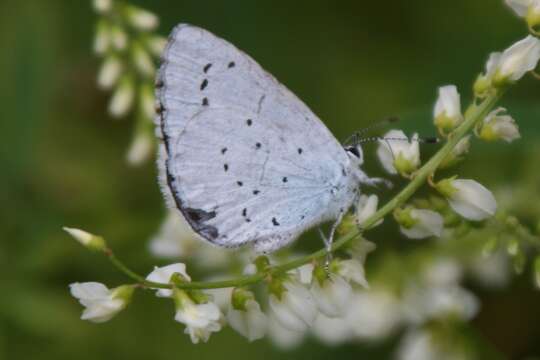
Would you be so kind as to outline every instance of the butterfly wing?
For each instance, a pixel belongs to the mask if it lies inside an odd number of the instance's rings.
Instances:
[[[335,216],[326,210],[331,199],[332,185],[345,174],[349,160],[340,144],[316,116],[293,94],[266,72],[252,59],[229,43],[200,28],[181,23],[172,32],[157,80],[157,96],[159,104],[158,131],[163,139],[160,160],[164,170],[165,192],[171,194],[175,203],[193,229],[204,238],[217,245],[232,247],[254,242],[259,250],[272,250],[288,243],[308,228]]]

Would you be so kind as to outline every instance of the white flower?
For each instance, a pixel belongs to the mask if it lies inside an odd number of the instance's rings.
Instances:
[[[400,231],[409,238],[414,239],[421,239],[434,236],[439,237],[441,236],[443,228],[443,219],[440,214],[432,210],[411,208],[407,208],[396,212],[398,214],[396,218],[400,224]]]
[[[502,54],[501,52],[492,52],[489,56],[488,60],[485,67],[485,73],[479,75],[475,82],[473,86],[474,91],[476,96],[483,97],[491,89],[492,85],[492,80],[495,73]]]
[[[121,80],[113,94],[109,104],[109,112],[112,116],[117,117],[121,117],[127,114],[133,105],[135,94],[134,84],[132,79],[128,76],[124,76]]]
[[[227,318],[230,326],[243,336],[247,338],[250,342],[262,338],[266,334],[268,322],[267,316],[262,312],[259,305],[250,291],[236,289],[233,293],[233,298],[227,314]],[[238,293],[239,290],[242,298],[241,300],[235,301],[235,297]]]
[[[376,249],[376,245],[373,243],[361,237],[360,239],[352,241],[350,246],[346,250],[351,257],[359,262],[363,265],[365,261],[368,254]]]
[[[480,221],[485,219],[494,215],[497,208],[497,203],[492,193],[482,185],[474,180],[462,179],[445,179],[436,184],[436,188],[440,193],[446,197],[452,209],[460,215],[467,219],[475,221]]]
[[[124,285],[114,289],[109,289],[103,284],[95,282],[87,282],[83,283],[76,283],[70,284],[70,292],[85,308],[82,314],[81,319],[99,323],[107,321],[126,307],[131,297],[133,290],[133,286]]]
[[[352,290],[351,285],[343,278],[334,274],[329,274],[328,276],[324,275],[327,279],[320,279],[315,275],[312,281],[311,292],[320,311],[325,315],[329,317],[338,317],[343,316],[347,306],[351,298]]]
[[[274,345],[282,350],[289,350],[294,348],[301,344],[305,336],[305,329],[301,331],[294,331],[282,326],[281,322],[277,319],[273,313],[270,313],[268,317],[268,335],[270,339]]]
[[[345,316],[354,335],[360,339],[373,340],[383,339],[396,329],[402,318],[402,314],[398,299],[391,292],[381,289],[375,289],[364,291],[358,291],[354,293],[348,308],[350,309]]]
[[[313,324],[317,313],[317,309],[316,304],[309,290],[296,279],[290,279],[283,282],[283,290],[279,299],[275,294],[270,294],[269,301],[270,308],[275,316],[277,321],[284,327],[294,331],[304,331]]]
[[[520,17],[525,18],[530,28],[532,28],[540,23],[540,0],[505,0],[506,4]]]
[[[381,163],[386,171],[391,174],[410,174],[417,169],[420,164],[420,156],[418,139],[418,135],[415,133],[410,141],[401,130],[391,130],[382,137],[387,140],[379,140],[379,145],[377,151],[377,155]]]
[[[463,120],[463,116],[461,112],[461,107],[460,96],[455,85],[448,85],[439,88],[439,95],[435,105],[433,114],[435,126],[444,132],[449,132],[459,125]]]
[[[141,75],[148,77],[153,77],[155,72],[155,67],[151,57],[148,53],[139,43],[136,42],[132,44],[131,50],[133,62]]]
[[[176,308],[175,320],[186,325],[185,333],[190,335],[191,341],[195,344],[199,343],[200,341],[207,342],[212,332],[220,331],[222,326],[221,321],[222,315],[217,305],[211,302],[197,304],[183,291],[178,289],[174,289],[174,297]]]
[[[335,346],[351,340],[352,334],[349,324],[345,318],[328,317],[323,314],[319,314],[316,319],[314,324],[311,330],[317,338],[327,345]]]
[[[377,211],[378,203],[378,199],[377,195],[360,195],[358,202],[356,206],[356,223],[360,226]],[[380,225],[384,219],[381,219],[372,226],[372,227]]]
[[[507,111],[503,108],[498,108],[487,115],[483,122],[479,135],[480,138],[487,141],[493,141],[501,139],[509,143],[516,139],[520,138],[519,128],[514,119],[509,114],[501,114]]]
[[[369,285],[365,277],[365,271],[363,263],[355,259],[348,259],[339,261],[337,273],[345,279],[350,282],[355,283],[365,288],[369,288]]]
[[[99,13],[105,13],[111,10],[112,6],[112,0],[94,0],[93,2],[93,6],[95,10]]]
[[[89,249],[94,250],[100,251],[106,248],[105,240],[101,237],[87,232],[83,230],[75,228],[63,227],[64,232],[65,231],[81,244]]]
[[[455,284],[450,285],[436,286],[427,286],[412,285],[407,288],[404,295],[403,307],[404,315],[411,323],[417,324],[425,322],[431,319],[445,318],[449,316],[456,317],[465,320],[469,320],[477,314],[479,307],[479,303],[475,296],[470,292]]]
[[[171,276],[176,273],[180,274],[186,281],[191,281],[190,277],[187,273],[185,264],[181,263],[177,263],[169,265],[162,267],[154,267],[154,269],[145,279],[149,281],[158,283],[169,284],[171,280]],[[171,289],[157,289],[156,296],[161,297],[171,297],[173,293]]]
[[[312,278],[314,266],[312,263],[308,263],[299,267],[295,270],[297,275],[298,280],[303,284],[308,285],[310,285],[312,281]],[[290,273],[294,274],[294,270]]]
[[[122,64],[118,57],[114,56],[108,56],[105,60],[101,67],[99,72],[97,82],[99,87],[103,89],[109,89],[114,86],[117,82],[122,72],[123,68]]]
[[[518,80],[527,72],[535,69],[540,58],[540,40],[530,34],[524,39],[517,42],[503,52],[497,64],[493,80],[495,85],[502,85],[508,82],[514,82]]]
[[[110,39],[111,43],[114,47],[117,50],[122,51],[126,49],[128,42],[128,36],[127,34],[121,27],[117,26],[111,26],[110,29]]]
[[[127,19],[132,26],[140,30],[146,31],[150,30],[154,30],[159,24],[159,20],[157,16],[149,11],[133,6],[127,6],[126,11]]]
[[[154,139],[151,133],[146,131],[138,131],[132,141],[127,152],[126,157],[128,164],[135,166],[139,165],[143,163],[153,154],[154,150]]]

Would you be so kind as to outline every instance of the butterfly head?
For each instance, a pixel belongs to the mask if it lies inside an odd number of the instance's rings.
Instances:
[[[349,145],[344,147],[344,149],[349,157],[349,158],[354,165],[361,166],[363,163],[363,152],[361,147],[359,143],[354,145]]]

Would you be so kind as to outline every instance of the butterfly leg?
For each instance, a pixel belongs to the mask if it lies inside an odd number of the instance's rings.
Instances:
[[[387,187],[390,190],[393,186],[392,182],[386,179],[382,178],[370,178],[364,175],[360,180],[360,183],[363,184],[370,186],[376,187],[382,184],[383,185]]]
[[[332,246],[335,233],[339,225],[342,221],[344,216],[344,211],[341,211],[338,217],[332,226],[328,237],[326,237],[320,227],[319,229],[319,233],[323,240],[325,244],[326,251],[325,268],[328,275],[329,273],[329,265],[332,259]]]

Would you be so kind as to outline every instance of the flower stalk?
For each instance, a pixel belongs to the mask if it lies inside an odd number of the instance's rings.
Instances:
[[[428,179],[434,175],[439,166],[461,140],[471,132],[474,128],[495,106],[504,93],[504,89],[498,89],[487,96],[478,104],[472,103],[466,112],[464,121],[449,135],[446,143],[431,159],[415,172],[410,182],[394,197],[361,224],[362,229],[368,229],[406,202]],[[327,255],[327,249],[321,249],[310,254],[293,260],[280,265],[268,266],[265,271],[250,275],[241,276],[230,280],[203,282],[194,281],[175,284],[178,289],[211,289],[233,287],[240,287],[254,284],[296,268],[302,265],[322,259]],[[148,281],[142,276],[131,270],[116,257],[111,250],[104,251],[113,265],[126,275],[144,287],[149,288],[172,289],[171,284],[157,283]],[[334,252],[341,249],[355,239],[362,235],[358,228],[353,227],[333,243],[330,251]]]

